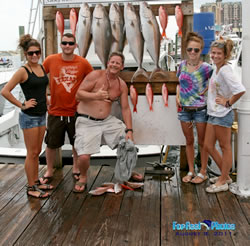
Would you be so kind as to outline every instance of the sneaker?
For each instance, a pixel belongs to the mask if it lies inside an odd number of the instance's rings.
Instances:
[[[209,179],[210,183],[211,183],[215,184],[217,181],[219,177],[213,177]],[[226,181],[227,184],[231,184],[233,182],[231,178],[227,180]]]
[[[206,192],[211,193],[215,193],[223,191],[227,191],[229,188],[228,184],[226,183],[223,185],[217,186],[214,184],[213,184],[206,188]]]

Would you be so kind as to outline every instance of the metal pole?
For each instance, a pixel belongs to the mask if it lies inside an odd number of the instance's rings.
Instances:
[[[238,109],[238,127],[239,125],[238,134],[238,139],[237,143],[238,147],[237,170],[237,183],[233,183],[230,187],[230,191],[236,194],[241,196],[250,197],[250,135],[250,131],[249,127],[250,117],[250,88],[249,71],[250,63],[249,59],[250,55],[250,17],[249,13],[250,5],[250,0],[242,0],[242,44],[243,42],[242,52],[245,56],[242,56],[242,82],[246,88],[246,92],[240,101]]]

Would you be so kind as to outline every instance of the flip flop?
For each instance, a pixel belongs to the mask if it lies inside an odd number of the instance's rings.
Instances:
[[[87,183],[78,181],[75,183],[74,189],[73,187],[73,192],[78,193],[83,193],[87,187]],[[85,188],[82,190],[79,190],[75,188],[76,186],[77,184],[80,188],[81,189],[83,187]]]
[[[200,184],[209,178],[208,177],[207,175],[204,175],[200,173],[198,173],[196,177],[194,177],[191,181],[191,183],[198,184]],[[197,179],[197,177],[201,179],[201,181],[197,181],[199,182],[195,181]]]
[[[51,185],[46,183],[44,184],[41,183],[40,180],[36,180],[38,181],[35,181],[35,186],[36,184],[38,188],[42,190],[52,190],[54,187]]]

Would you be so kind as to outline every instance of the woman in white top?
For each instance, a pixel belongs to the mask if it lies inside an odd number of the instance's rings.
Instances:
[[[231,66],[228,63],[233,47],[233,42],[230,40],[219,40],[212,43],[211,48],[211,58],[216,67],[209,82],[207,106],[207,112],[209,116],[206,129],[205,142],[205,147],[220,169],[221,173],[220,177],[211,178],[210,182],[215,183],[206,188],[206,192],[213,193],[228,190],[228,186],[232,181],[229,174],[232,164],[231,134],[231,128],[234,118],[234,113],[231,106],[244,94],[245,90],[244,86],[240,82],[233,73]],[[218,139],[222,154],[215,148],[215,144]]]

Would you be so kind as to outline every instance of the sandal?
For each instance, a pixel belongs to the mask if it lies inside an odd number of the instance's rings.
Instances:
[[[75,183],[74,189],[73,187],[73,192],[78,193],[83,193],[87,187],[87,183],[78,181]],[[76,188],[77,184],[80,188],[79,190],[77,189]],[[84,187],[84,188],[82,191],[81,188]]]
[[[191,183],[198,184],[200,184],[209,178],[208,177],[207,175],[204,175],[200,173],[198,173],[196,177],[194,177],[191,181]],[[194,181],[200,178],[202,180],[198,181]]]
[[[206,192],[211,193],[215,193],[223,191],[227,191],[229,188],[228,184],[226,182],[225,184],[218,186],[217,186],[214,184],[213,184],[206,188]]]
[[[140,182],[144,181],[144,179],[143,175],[137,172],[133,171],[129,180],[132,181]]]
[[[48,198],[50,195],[47,193],[38,188],[37,185],[32,185],[34,186],[27,186],[27,195],[32,197],[39,198]],[[37,195],[30,193],[28,192],[35,192],[39,193]],[[45,195],[47,196],[44,196]]]
[[[53,176],[51,176],[45,177],[47,176],[42,176],[39,180],[40,183],[43,184],[47,184],[52,182],[53,178]]]
[[[192,179],[194,176],[195,178],[195,174],[189,171],[186,176],[185,175],[182,179],[182,182],[187,183],[189,183]]]
[[[78,181],[79,179],[80,173],[72,173],[72,176],[75,181]]]
[[[35,184],[39,189],[44,190],[52,190],[54,187],[51,185],[46,183],[44,184],[39,181],[41,180],[37,180],[36,182],[35,180]]]
[[[210,183],[216,183],[219,178],[220,177],[213,177],[209,179]],[[226,181],[227,184],[231,184],[233,181],[231,178],[227,180]]]

